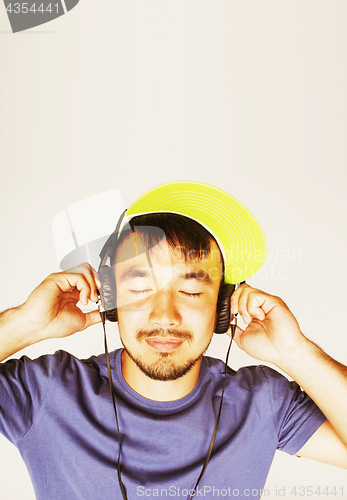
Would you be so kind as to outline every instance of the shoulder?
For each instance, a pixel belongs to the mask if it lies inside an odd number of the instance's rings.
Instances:
[[[52,354],[46,354],[34,359],[27,356],[23,356],[18,359],[10,359],[0,364],[0,379],[5,379],[48,378],[53,378],[61,373],[68,374],[73,372],[92,371],[102,371],[106,365],[105,354],[91,356],[90,358],[85,359],[81,359],[74,355],[64,350],[59,350]]]
[[[279,386],[290,384],[287,378],[274,369],[264,365],[249,365],[251,366],[242,367],[237,370],[235,370],[228,366],[227,369],[227,378],[228,382],[241,387],[249,391],[254,391],[261,387],[268,387],[274,384]],[[225,372],[225,364],[222,360],[204,355],[204,364],[208,375],[216,379],[223,379]]]
[[[12,358],[0,364],[0,378],[4,379],[17,378],[23,378],[31,374],[35,374],[49,377],[54,375],[56,369],[60,364],[62,360],[68,353],[62,351],[58,351],[53,354],[43,355],[35,359],[32,359],[25,355],[19,358]]]

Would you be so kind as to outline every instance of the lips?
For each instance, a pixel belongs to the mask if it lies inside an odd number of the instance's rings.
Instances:
[[[169,352],[174,350],[181,346],[183,342],[184,341],[179,339],[168,337],[151,337],[153,338],[149,338],[145,339],[148,345],[154,349],[158,351],[162,351]]]

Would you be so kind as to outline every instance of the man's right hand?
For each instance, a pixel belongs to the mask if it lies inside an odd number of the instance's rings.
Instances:
[[[11,309],[0,315],[0,361],[13,354],[23,348],[45,339],[66,337],[73,334],[101,321],[99,310],[85,313],[77,306],[78,302],[86,306],[89,300],[98,302],[97,289],[100,284],[97,273],[87,262],[77,267],[64,272],[51,274],[32,292],[25,303],[17,308]]]
[[[37,334],[40,340],[55,338],[66,337],[101,321],[99,310],[85,313],[77,306],[78,301],[83,305],[87,305],[89,300],[96,303],[98,299],[97,288],[99,281],[96,271],[86,262],[76,267],[63,272],[51,274],[32,292],[25,303],[19,308],[22,318],[26,320],[27,329]]]

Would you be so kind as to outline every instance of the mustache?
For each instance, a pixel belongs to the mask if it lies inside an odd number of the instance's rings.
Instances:
[[[191,342],[193,341],[193,334],[186,330],[168,329],[164,329],[158,328],[151,330],[139,330],[136,335],[136,340],[139,341],[149,338],[160,336],[161,337],[173,337]]]

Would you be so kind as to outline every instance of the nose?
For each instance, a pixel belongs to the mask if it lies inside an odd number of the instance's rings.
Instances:
[[[149,319],[151,324],[157,327],[165,328],[174,327],[180,325],[181,321],[181,317],[175,303],[174,294],[164,288],[165,289],[161,289],[152,295],[151,308]]]

